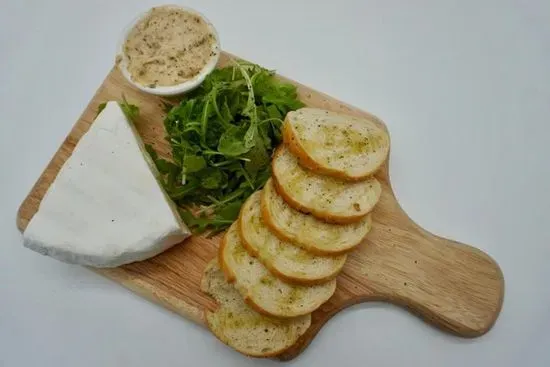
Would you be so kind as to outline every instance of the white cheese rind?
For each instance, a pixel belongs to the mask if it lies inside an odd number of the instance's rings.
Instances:
[[[80,140],[44,196],[37,212],[32,218],[23,234],[25,247],[68,263],[97,267],[113,267],[153,257],[187,238],[190,233],[179,217],[173,205],[156,178],[157,173],[143,149],[142,141],[116,102],[109,102],[85,135]]]

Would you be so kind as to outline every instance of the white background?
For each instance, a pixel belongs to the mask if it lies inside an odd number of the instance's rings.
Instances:
[[[304,366],[550,366],[550,41],[550,2],[546,1],[278,1],[195,1],[185,3],[205,13],[217,27],[225,49],[373,113],[386,121],[392,136],[391,176],[398,199],[411,217],[430,231],[481,247],[499,262],[505,275],[506,293],[502,314],[492,332],[480,338],[468,340],[444,334],[399,308],[381,304],[366,304],[347,309],[328,323],[303,355],[289,364]],[[207,331],[82,268],[63,264],[24,249],[14,221],[18,206],[113,65],[115,45],[122,29],[137,13],[156,3],[152,1],[0,0],[0,366],[229,366],[274,365],[278,362],[247,359],[220,344]]]

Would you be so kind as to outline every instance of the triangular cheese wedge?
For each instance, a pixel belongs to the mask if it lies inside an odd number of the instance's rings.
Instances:
[[[157,179],[158,172],[145,149],[137,132],[116,102],[109,102],[85,135],[80,140],[44,196],[37,212],[32,218],[23,234],[25,247],[65,262],[97,267],[113,267],[150,258],[180,242],[189,236],[189,231],[181,220],[173,203],[168,197]]]

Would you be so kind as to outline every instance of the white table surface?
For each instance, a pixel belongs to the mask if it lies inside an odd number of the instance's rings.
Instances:
[[[289,364],[300,366],[550,366],[550,159],[550,1],[318,1],[314,8],[309,1],[192,1],[185,3],[205,13],[217,26],[226,50],[262,64],[303,83],[376,114],[386,121],[392,136],[391,177],[400,202],[411,217],[430,231],[476,245],[494,257],[500,264],[505,275],[506,293],[503,311],[493,330],[483,337],[467,340],[444,334],[397,307],[376,303],[353,306],[327,324],[303,355]],[[113,64],[115,43],[123,27],[140,11],[154,5],[155,1],[42,1],[2,0],[0,7],[0,241],[0,366],[233,366],[274,365],[278,362],[247,359],[222,345],[204,329],[149,302],[83,268],[66,265],[24,249],[15,224],[15,211]]]

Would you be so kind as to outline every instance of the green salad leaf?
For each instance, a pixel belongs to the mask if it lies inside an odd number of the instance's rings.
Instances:
[[[126,98],[123,95],[122,99],[123,98],[122,102],[119,102],[119,105],[126,117],[131,121],[135,121],[139,116],[139,108],[136,106],[127,102]]]
[[[189,94],[177,105],[165,105],[167,113],[164,123],[166,138],[172,149],[172,163],[159,157],[151,146],[147,148],[161,175],[165,189],[171,198],[178,204],[182,218],[195,233],[208,231],[213,234],[223,230],[237,218],[241,205],[253,192],[263,187],[270,175],[270,158],[275,148],[281,141],[281,128],[284,116],[290,111],[304,106],[298,98],[295,86],[279,81],[271,71],[254,64],[236,61],[231,66],[214,70],[199,87]],[[131,115],[135,112],[129,107],[126,115]]]
[[[135,105],[129,103],[126,99],[124,95],[122,97],[122,101],[118,103],[121,109],[127,118],[131,121],[135,121],[136,119],[139,115],[139,108]],[[97,110],[96,115],[97,116],[104,110],[107,105],[107,102],[104,102],[99,105]]]

